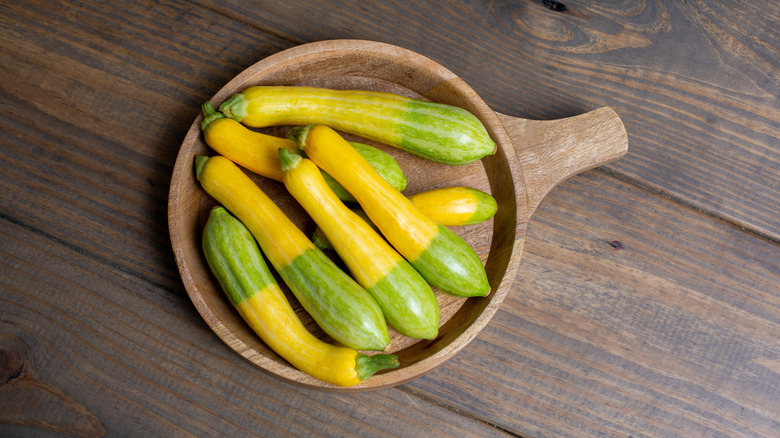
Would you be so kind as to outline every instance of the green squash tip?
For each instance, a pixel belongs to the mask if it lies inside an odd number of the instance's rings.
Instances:
[[[219,110],[224,116],[240,122],[247,116],[247,105],[248,103],[246,99],[242,94],[238,93],[230,97],[219,106]]]
[[[397,356],[393,354],[378,354],[369,356],[361,353],[356,359],[356,371],[360,380],[362,381],[370,377],[379,371],[386,369],[390,369],[398,367],[400,363]]]
[[[210,213],[209,211],[209,216],[214,216],[229,215],[228,211],[222,206],[218,205],[211,208]]]
[[[296,143],[301,150],[305,150],[305,146],[306,138],[312,126],[313,125],[307,125],[305,126],[298,126],[291,129],[287,134],[287,138],[292,141]]]
[[[282,171],[286,171],[290,169],[295,168],[302,158],[301,155],[290,149],[284,148],[279,148],[278,153],[280,157],[281,163],[281,167]]]
[[[195,157],[195,164],[196,178],[199,182],[204,167],[209,158],[208,156],[204,155],[199,155]]]
[[[219,119],[224,117],[224,115],[216,111],[211,103],[208,101],[200,106],[203,114],[203,119],[201,123],[201,129],[205,130],[208,125],[215,120]]]

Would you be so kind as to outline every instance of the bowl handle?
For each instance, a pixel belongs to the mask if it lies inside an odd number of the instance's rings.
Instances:
[[[513,142],[523,172],[527,193],[529,218],[546,194],[562,181],[577,174],[619,159],[627,153],[628,145],[626,130],[620,118],[611,108],[603,107],[580,115],[561,119],[544,121],[523,119],[496,113]]]

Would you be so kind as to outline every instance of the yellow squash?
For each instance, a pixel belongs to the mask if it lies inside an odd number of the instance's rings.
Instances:
[[[456,186],[433,189],[408,196],[410,201],[427,216],[445,227],[470,225],[480,223],[492,218],[497,211],[497,202],[492,196],[479,190],[467,187]],[[333,249],[332,245],[319,227],[315,227],[311,239],[313,243],[321,249]],[[359,206],[349,208],[369,224],[374,229],[379,231]]]
[[[465,241],[447,228],[437,223],[424,214],[402,194],[385,182],[357,152],[334,130],[324,125],[310,125],[291,129],[290,136],[312,161],[334,178],[354,196],[367,215],[387,239],[423,276],[427,281],[440,290],[458,296],[485,296],[490,290],[486,272],[478,255]]]
[[[252,86],[232,96],[218,107],[225,115],[251,127],[261,127],[279,125],[323,124],[338,130],[402,149],[430,160],[454,165],[465,164],[495,153],[496,145],[480,120],[473,114],[460,107],[405,97],[396,94],[356,90],[339,90],[309,87],[269,86]]]
[[[389,334],[385,319],[378,305],[367,292],[316,247],[260,188],[231,161],[221,156],[208,157],[199,155],[196,159],[196,175],[203,188],[241,221],[248,228],[271,263],[305,309],[325,332],[343,345],[360,350],[383,350],[389,343]]]
[[[203,119],[200,126],[206,143],[219,154],[255,173],[282,182],[283,175],[277,150],[283,148],[297,150],[297,145],[289,139],[272,136],[249,129],[232,119],[225,117],[214,109],[209,101],[202,105]]]
[[[372,295],[381,308],[390,326],[403,335],[416,338],[431,339],[438,335],[439,309],[437,300],[431,288],[424,278],[402,257],[368,224],[339,200],[325,182],[318,167],[311,161],[287,149],[279,149],[284,174],[284,183],[288,190],[308,213],[327,237],[356,280]]]
[[[254,173],[281,182],[283,175],[277,150],[281,148],[293,150],[297,150],[297,145],[291,140],[261,133],[248,128],[235,120],[226,117],[214,109],[209,101],[202,105],[203,118],[201,127],[206,143],[219,154]],[[353,147],[363,156],[380,175],[398,190],[405,190],[407,180],[401,168],[392,156],[377,148],[362,143],[350,142]],[[327,183],[340,199],[346,202],[354,202],[354,198],[329,175],[324,174]]]
[[[493,217],[497,210],[497,202],[492,196],[479,190],[467,187],[444,187],[421,192],[408,196],[409,200],[429,217],[440,224],[447,226],[460,226],[481,223]]]
[[[208,265],[231,303],[246,322],[270,348],[296,368],[318,379],[339,386],[352,386],[369,377],[379,370],[399,366],[396,355],[380,354],[368,356],[350,348],[329,344],[312,335],[298,318],[265,262],[258,246],[248,229],[236,218],[231,215],[222,207],[215,207],[211,211],[203,232],[202,244]]]

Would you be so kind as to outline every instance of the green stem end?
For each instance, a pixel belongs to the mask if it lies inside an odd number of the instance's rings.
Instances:
[[[227,117],[240,122],[247,116],[247,106],[248,102],[244,96],[240,94],[235,94],[225,101],[219,106],[219,111]]]
[[[313,125],[308,125],[304,126],[297,126],[289,130],[286,137],[291,140],[297,144],[299,149],[305,150],[305,146],[306,138],[312,126]]]
[[[359,354],[356,360],[356,371],[360,380],[363,381],[370,377],[380,370],[389,369],[398,367],[400,363],[396,355],[390,354],[378,354],[370,356],[362,354]]]
[[[204,132],[206,130],[208,125],[215,120],[222,118],[224,118],[224,115],[216,111],[210,102],[206,101],[201,107],[203,115],[203,119],[201,123],[201,128]]]
[[[204,167],[205,167],[207,161],[208,161],[209,157],[205,155],[198,155],[195,159],[195,166],[196,178],[199,182]]]
[[[279,148],[278,153],[280,157],[281,163],[281,168],[283,172],[296,167],[302,158],[301,155],[290,149],[284,148]]]

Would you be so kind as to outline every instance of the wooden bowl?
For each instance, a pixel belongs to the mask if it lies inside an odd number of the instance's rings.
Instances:
[[[353,387],[341,388],[319,381],[297,370],[271,350],[247,326],[231,306],[208,269],[201,248],[201,235],[208,212],[215,203],[197,183],[194,173],[194,157],[199,154],[214,154],[204,142],[200,129],[201,116],[194,121],[183,142],[173,171],[169,200],[169,227],[175,258],[188,294],[205,321],[224,342],[244,358],[267,372],[294,383],[333,391],[364,391],[394,386],[415,378],[443,363],[467,345],[486,325],[502,303],[518,270],[529,216],[546,193],[562,180],[574,174],[619,158],[627,152],[627,138],[621,121],[611,109],[603,108],[575,117],[551,121],[535,121],[506,116],[493,111],[461,79],[439,64],[414,52],[383,43],[357,40],[333,40],[301,45],[270,56],[247,69],[224,86],[211,100],[215,107],[232,95],[251,85],[305,85],[331,88],[385,91],[459,106],[470,111],[482,120],[498,147],[494,155],[465,166],[450,166],[429,162],[402,151],[353,137],[345,137],[380,147],[393,155],[405,171],[409,181],[405,194],[445,186],[468,186],[491,193],[497,200],[498,210],[494,218],[483,224],[451,228],[475,248],[485,264],[492,290],[487,297],[463,299],[436,292],[441,308],[440,334],[434,340],[426,341],[407,338],[391,331],[391,344],[387,351],[398,355],[402,366],[378,374]],[[305,233],[313,229],[313,222],[288,194],[282,184],[247,172]],[[326,336],[303,310],[289,291],[285,290],[298,314],[311,331],[327,340]],[[289,127],[274,127],[262,131],[283,137]]]

